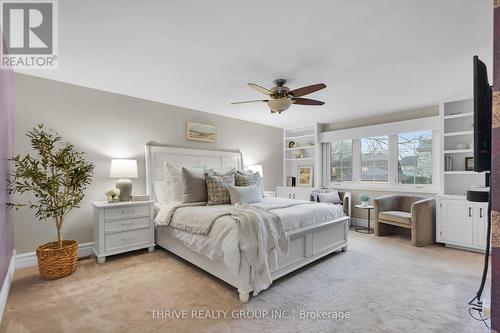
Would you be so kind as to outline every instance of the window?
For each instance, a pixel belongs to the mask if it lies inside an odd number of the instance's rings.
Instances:
[[[331,142],[330,158],[331,164],[330,162],[331,171],[330,169],[331,182],[341,182],[352,181],[352,140],[337,140]]]
[[[379,182],[388,183],[389,164],[389,141],[388,136],[378,136],[380,137],[361,138],[361,182]]]
[[[398,184],[432,184],[432,131],[421,131],[419,132],[403,133],[398,135]]]

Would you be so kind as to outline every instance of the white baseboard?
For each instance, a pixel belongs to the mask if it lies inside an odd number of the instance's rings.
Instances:
[[[8,296],[14,275],[15,267],[15,251],[14,249],[10,262],[8,270],[0,290],[0,322],[2,320],[7,301]]]
[[[37,261],[36,252],[35,251],[16,255],[15,258],[15,270],[19,269],[29,267],[37,266]],[[89,241],[88,243],[84,243],[78,244],[78,256],[80,257],[84,256],[88,256],[92,254],[92,250],[94,243]]]

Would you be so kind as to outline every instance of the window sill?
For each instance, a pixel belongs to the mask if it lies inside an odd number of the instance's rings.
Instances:
[[[332,184],[325,185],[325,187],[334,189],[351,190],[363,190],[367,191],[390,192],[415,193],[421,193],[438,194],[440,189],[432,186],[400,186],[394,185],[372,184],[367,183],[359,184],[343,184],[337,185],[332,183]]]

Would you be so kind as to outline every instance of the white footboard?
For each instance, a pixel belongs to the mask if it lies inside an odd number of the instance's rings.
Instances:
[[[271,270],[271,275],[273,279],[279,278],[324,256],[338,250],[346,250],[348,243],[348,227],[349,217],[344,217],[339,219],[323,223],[294,230],[289,232],[290,240],[290,247],[289,256],[280,259],[276,264],[274,257],[270,257],[269,265]],[[240,269],[237,275],[233,273],[224,265],[223,261],[217,260],[211,260],[206,257],[191,250],[185,246],[179,241],[160,229],[156,231],[156,244],[170,251],[238,289],[240,300],[243,302],[247,302],[249,298],[249,293],[253,290],[249,283],[250,273],[250,267],[243,253],[241,257]]]

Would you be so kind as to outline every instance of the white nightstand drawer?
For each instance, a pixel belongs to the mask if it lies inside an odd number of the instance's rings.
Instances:
[[[105,233],[112,232],[121,231],[130,229],[145,228],[149,228],[150,224],[150,220],[149,217],[143,217],[141,218],[136,218],[120,220],[106,221],[104,225],[104,229]]]
[[[124,207],[106,208],[104,211],[104,218],[107,220],[125,218],[127,218],[149,216],[149,205],[140,205],[136,206],[128,207]]]
[[[150,229],[138,229],[140,230],[135,230],[116,233],[106,234],[105,237],[105,251],[113,251],[122,248],[126,247],[130,247],[142,244],[146,244],[150,243],[151,232]]]

